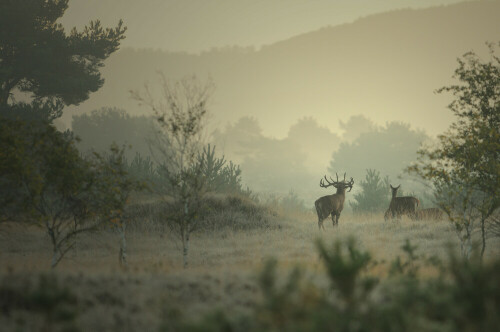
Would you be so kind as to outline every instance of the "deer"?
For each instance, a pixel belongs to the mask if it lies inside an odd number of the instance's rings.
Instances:
[[[326,178],[326,174],[320,181],[320,187],[327,188],[331,186],[337,189],[335,194],[321,197],[315,201],[315,205],[318,217],[318,226],[321,231],[321,229],[325,230],[323,223],[324,219],[331,215],[333,226],[335,227],[338,223],[339,218],[344,205],[346,188],[349,188],[349,193],[353,187],[354,181],[351,176],[351,180],[346,182],[344,172],[344,180],[339,182],[337,172],[336,174],[337,181],[334,181],[330,176],[330,181]]]
[[[416,208],[419,206],[420,202],[417,198],[409,196],[403,197],[397,197],[397,192],[401,185],[394,187],[390,185],[392,192],[392,198],[388,209],[384,215],[385,220],[396,217],[399,219],[403,215],[407,215],[413,219],[415,218]]]
[[[416,211],[415,216],[416,220],[439,220],[443,219],[444,213],[443,215],[443,211],[438,208],[426,208],[428,209],[423,209]]]

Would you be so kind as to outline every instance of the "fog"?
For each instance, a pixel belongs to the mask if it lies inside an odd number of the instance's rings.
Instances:
[[[67,108],[58,123],[59,127],[70,127],[73,119],[104,107],[116,107],[133,117],[150,116],[149,111],[130,98],[130,90],[141,90],[147,82],[151,87],[158,83],[156,71],[162,71],[171,82],[190,75],[213,80],[217,88],[211,97],[208,141],[216,145],[217,153],[241,165],[244,183],[255,191],[284,195],[290,191],[297,193],[308,205],[315,197],[328,192],[318,186],[321,176],[339,174],[354,178],[356,184],[364,178],[367,169],[374,169],[395,184],[403,183],[404,192],[423,190],[422,186],[406,175],[404,170],[416,157],[416,152],[421,142],[429,142],[451,124],[452,114],[446,107],[451,96],[436,94],[435,89],[451,84],[457,58],[469,50],[485,55],[485,42],[497,40],[500,29],[500,1],[463,2],[452,1],[290,1],[285,4],[278,1],[150,1],[141,3],[134,1],[72,1],[61,22],[65,27],[82,26],[92,19],[101,19],[105,25],[112,25],[122,17],[128,29],[122,48],[108,59],[102,70],[105,86],[80,105]],[[107,136],[97,141],[97,135],[73,128],[82,138],[82,147],[89,147],[93,137],[96,145],[115,141],[133,144],[131,155],[137,151],[148,154],[144,139],[122,134],[131,130],[104,128]],[[139,133],[148,131],[141,125]],[[360,188],[355,185],[353,193]]]

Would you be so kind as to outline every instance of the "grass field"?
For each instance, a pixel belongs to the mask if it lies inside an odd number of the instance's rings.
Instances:
[[[383,277],[387,275],[390,262],[402,253],[401,248],[407,238],[416,246],[418,255],[437,255],[445,259],[449,249],[458,250],[458,239],[449,221],[414,221],[407,219],[385,222],[382,215],[358,216],[343,213],[337,227],[333,228],[330,220],[325,220],[326,231],[318,231],[316,216],[311,213],[294,214],[273,216],[273,227],[243,231],[226,230],[197,232],[192,235],[188,269],[182,268],[181,242],[159,225],[138,225],[129,228],[127,235],[128,247],[128,269],[122,270],[118,263],[119,238],[111,229],[80,236],[74,250],[67,254],[54,271],[50,271],[51,249],[48,237],[42,228],[10,223],[0,224],[0,276],[3,286],[3,305],[9,304],[7,295],[16,300],[16,293],[33,292],[45,285],[42,280],[45,276],[52,280],[54,289],[68,288],[76,300],[67,305],[75,312],[67,320],[82,331],[106,330],[113,331],[153,331],[166,326],[171,315],[181,316],[188,320],[195,320],[205,314],[219,308],[230,313],[243,313],[251,309],[261,296],[256,280],[266,260],[274,256],[278,261],[278,273],[284,278],[294,266],[303,267],[312,283],[325,283],[323,267],[315,247],[316,240],[321,239],[328,243],[352,236],[362,249],[369,251],[377,262],[368,273]],[[0,325],[8,330],[37,330],[39,326],[54,328],[52,313],[21,306],[8,315],[0,315]],[[498,238],[490,238],[484,259],[499,257],[500,249]],[[423,276],[435,273],[430,268],[421,272]]]

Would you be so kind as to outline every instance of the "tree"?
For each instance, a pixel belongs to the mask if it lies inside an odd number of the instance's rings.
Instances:
[[[163,179],[158,186],[158,193],[165,203],[175,205],[177,214],[168,216],[171,220],[172,229],[181,239],[183,247],[183,264],[186,269],[188,265],[188,256],[190,240],[190,234],[196,229],[198,217],[206,184],[203,175],[204,164],[199,161],[204,159],[199,157],[203,140],[203,131],[207,115],[207,104],[214,87],[210,79],[203,85],[196,77],[184,78],[173,85],[168,82],[163,74],[160,75],[162,98],[158,100],[147,85],[144,92],[132,92],[132,97],[150,108],[158,122],[160,129],[155,138],[151,143],[153,155],[162,166],[159,170],[160,175]]]
[[[126,208],[132,192],[147,189],[146,184],[135,177],[131,176],[127,170],[128,166],[124,155],[125,151],[125,147],[120,148],[114,144],[110,147],[110,153],[105,155],[94,153],[98,177],[97,181],[99,188],[100,197],[97,198],[101,204],[100,209],[102,212],[101,219],[110,222],[116,229],[120,237],[119,264],[124,267],[127,267],[127,258],[126,229],[128,216]]]
[[[392,178],[396,178],[404,172],[404,169],[417,159],[417,151],[421,143],[427,140],[428,136],[424,132],[412,129],[409,124],[394,122],[390,122],[384,127],[375,129],[361,134],[352,142],[342,142],[338,150],[333,153],[328,170],[332,174],[339,170],[345,170],[355,179],[364,178],[367,168],[379,170],[384,174]],[[409,183],[404,187],[409,188]]]
[[[52,245],[52,255],[51,268],[55,267],[75,244],[75,240],[80,233],[94,230],[103,222],[111,222],[118,227],[124,244],[124,227],[121,218],[129,195],[132,190],[139,190],[143,188],[139,182],[129,178],[123,167],[123,150],[113,146],[110,154],[104,157],[97,154],[83,160],[75,146],[76,139],[70,132],[60,133],[48,122],[12,120],[1,118],[0,125],[0,220],[35,222],[45,227]],[[127,257],[125,252],[121,257]]]
[[[22,92],[31,92],[35,100],[47,100],[57,106],[55,111],[60,111],[60,105],[76,105],[88,98],[90,92],[95,92],[102,86],[104,81],[101,77],[99,70],[103,65],[103,61],[118,49],[126,28],[121,20],[115,28],[103,28],[99,20],[93,21],[80,32],[73,28],[68,36],[61,24],[56,22],[68,7],[68,0],[2,0],[0,4],[0,106],[5,106],[12,97],[12,92],[16,89]]]
[[[364,180],[360,180],[359,184],[362,189],[361,192],[354,194],[354,200],[357,202],[349,202],[354,212],[371,212],[369,213],[379,212],[387,208],[390,202],[391,197],[388,195],[389,191],[389,179],[387,175],[383,180],[380,176],[380,172],[372,169],[367,169],[367,173]]]
[[[95,199],[97,193],[95,172],[89,162],[81,158],[74,145],[74,138],[68,133],[60,133],[52,126],[46,123],[17,121],[2,119],[1,124],[0,156],[2,161],[0,165],[1,173],[0,181],[1,185],[2,201],[0,212],[4,219],[33,221],[44,226],[51,241],[53,252],[51,266],[55,267],[63,257],[74,245],[74,239],[79,233],[93,229],[97,224],[91,220],[98,213],[100,202]]]
[[[107,107],[104,107],[89,113],[73,116],[72,123],[72,130],[81,140],[76,146],[84,153],[91,151],[95,151],[99,153],[105,153],[109,151],[109,147],[115,142],[118,146],[127,145],[131,145],[133,148],[125,150],[125,156],[128,160],[132,160],[138,152],[142,157],[146,157],[150,155],[147,139],[153,129],[155,120],[151,117],[141,116],[130,116],[125,110]]]
[[[488,44],[490,60],[484,63],[474,52],[465,53],[458,61],[459,65],[453,76],[461,83],[437,89],[437,93],[450,92],[456,97],[448,107],[458,119],[452,123],[448,131],[438,137],[439,143],[437,147],[425,147],[419,151],[419,161],[407,169],[426,179],[431,180],[437,189],[437,202],[447,213],[457,230],[464,229],[474,224],[470,221],[478,220],[481,230],[482,245],[481,257],[484,253],[486,245],[486,223],[500,205],[500,59],[495,53],[495,44]],[[459,235],[462,243],[470,243],[471,232]]]

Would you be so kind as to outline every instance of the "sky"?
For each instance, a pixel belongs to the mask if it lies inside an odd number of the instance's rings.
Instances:
[[[140,0],[69,0],[69,8],[60,22],[68,29],[74,27],[81,28],[91,20],[100,19],[104,26],[115,26],[119,19],[123,19],[128,28],[127,37],[122,43],[123,47],[148,48],[196,53],[216,48],[231,46],[254,47],[258,49],[263,45],[267,45],[327,26],[333,26],[351,22],[367,15],[405,8],[422,8],[457,3],[463,0]],[[151,31],[147,35],[143,31]]]
[[[102,71],[106,84],[84,103],[67,109],[61,120],[66,128],[70,126],[72,116],[108,106],[118,107],[138,115],[137,103],[131,104],[129,91],[140,88],[147,82],[152,82],[157,71],[161,70],[173,81],[185,75],[209,76],[214,79],[216,90],[213,99],[214,125],[220,126],[237,121],[241,116],[252,115],[258,119],[266,135],[278,138],[286,137],[290,126],[305,116],[311,116],[334,132],[341,132],[338,120],[361,114],[381,125],[389,121],[403,121],[434,136],[444,131],[452,121],[452,115],[446,107],[450,100],[434,95],[434,90],[450,83],[457,57],[470,50],[484,48],[483,32],[488,29],[490,38],[498,28],[492,12],[488,19],[459,8],[473,7],[464,5],[441,7],[466,2],[462,0],[136,0],[69,0],[69,7],[60,21],[68,31],[75,26],[80,30],[92,20],[101,19],[103,27],[113,27],[123,18],[127,31],[120,50],[106,61]],[[246,52],[252,56],[240,57],[234,54],[219,56],[230,52],[209,52],[230,46],[249,47],[259,52]],[[432,21],[441,14],[452,18],[452,22]],[[141,49],[142,55],[135,57],[130,48]],[[199,58],[187,54],[203,54]],[[414,13],[430,12],[427,16]],[[185,54],[173,54],[168,52],[185,52]]]

